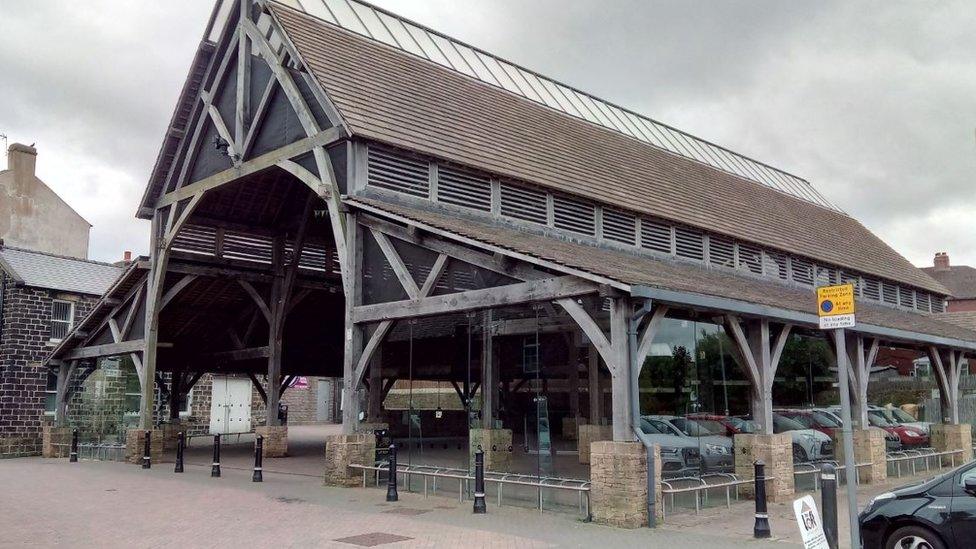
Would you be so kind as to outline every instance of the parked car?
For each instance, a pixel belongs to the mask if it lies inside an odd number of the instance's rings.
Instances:
[[[877,430],[883,433],[886,445],[886,452],[893,452],[902,450],[903,446],[900,437],[895,433],[893,433],[879,427],[869,425],[869,429]],[[843,424],[839,416],[839,410],[835,411],[832,409],[819,409],[820,412],[834,420],[839,427]]]
[[[657,427],[648,420],[647,416],[642,416],[641,421],[641,429],[650,439],[653,443],[659,445],[661,457],[661,471],[662,477],[669,478],[684,476],[695,476],[700,474],[702,467],[701,454],[698,444],[689,438],[672,434]]]
[[[792,438],[794,464],[816,460],[833,458],[834,453],[833,441],[828,435],[814,429],[808,429],[801,424],[777,413],[773,413],[773,433],[789,433]]]
[[[832,416],[815,409],[780,409],[775,411],[783,416],[796,421],[807,428],[817,430],[829,436],[833,437],[836,431],[841,428],[840,423]]]
[[[976,536],[976,461],[924,482],[909,485],[876,496],[859,515],[859,522],[863,549],[877,549],[923,548],[940,549],[972,547]]]
[[[931,431],[932,422],[927,422],[919,421],[910,414],[899,408],[891,407],[870,406],[868,410],[883,414],[890,422],[921,431],[928,435]]]
[[[708,473],[717,472],[732,472],[734,468],[733,442],[731,438],[725,435],[725,427],[719,421],[700,419],[694,419],[677,416],[653,415],[645,417],[658,429],[673,435],[694,439],[695,443],[700,447],[704,472]]]
[[[898,436],[904,449],[908,449],[924,447],[928,447],[930,443],[930,438],[928,434],[919,429],[891,422],[881,411],[875,410],[869,410],[868,415],[869,423],[873,426],[881,428],[893,434]]]

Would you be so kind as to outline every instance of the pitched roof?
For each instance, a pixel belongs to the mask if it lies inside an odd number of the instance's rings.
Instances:
[[[347,201],[350,205],[376,213],[418,223],[485,244],[546,261],[564,267],[630,285],[641,285],[660,289],[747,302],[807,314],[816,317],[816,303],[812,289],[791,286],[748,275],[740,275],[688,262],[671,261],[558,239],[514,228],[506,228],[472,217],[464,217],[368,198],[354,198]],[[859,300],[857,306],[858,323],[927,335],[976,342],[976,331],[938,320],[929,316]]]
[[[976,268],[969,266],[960,265],[962,266],[953,266],[948,270],[938,270],[933,267],[928,267],[922,268],[923,271],[947,288],[954,299],[976,299]]]
[[[26,286],[93,295],[102,295],[122,273],[122,269],[110,264],[67,257],[12,247],[1,247],[0,252],[0,268],[17,282]]]
[[[271,1],[270,8],[354,136],[377,140],[564,192],[680,222],[943,294],[947,291],[850,216],[818,206],[763,185],[708,166],[590,122],[566,114],[403,51],[364,37]]]
[[[950,312],[933,315],[936,318],[942,321],[958,325],[968,329],[976,331],[976,311],[961,311],[959,312]]]

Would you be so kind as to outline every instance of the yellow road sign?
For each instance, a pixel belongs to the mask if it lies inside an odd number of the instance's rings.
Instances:
[[[817,288],[817,306],[821,329],[848,327],[854,326],[855,302],[854,284],[841,284],[843,285],[823,286]]]

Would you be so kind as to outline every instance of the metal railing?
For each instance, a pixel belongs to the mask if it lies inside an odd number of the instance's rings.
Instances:
[[[818,473],[821,471],[822,465],[827,464],[833,465],[838,475],[844,473],[846,483],[846,466],[834,460],[817,460],[815,461],[805,462],[794,465],[794,478],[808,475],[812,475],[814,479],[814,491],[820,491],[819,478]],[[855,463],[854,480],[855,484],[860,485],[859,469],[873,464],[870,462]]]
[[[125,461],[125,455],[126,445],[123,443],[97,443],[89,442],[87,443],[79,443],[78,448],[78,457],[80,460],[101,461],[115,461],[120,462]],[[71,446],[71,443],[51,443],[51,446],[67,449],[63,454],[67,456]]]
[[[590,515],[589,503],[590,481],[585,480],[554,477],[541,477],[532,475],[515,473],[485,472],[485,485],[494,485],[496,489],[496,501],[498,506],[503,505],[504,486],[518,486],[534,488],[538,491],[537,504],[540,512],[544,511],[543,491],[565,491],[578,493],[578,504],[581,517],[588,520]],[[458,481],[458,501],[463,502],[466,495],[470,493],[471,486],[474,480],[474,475],[462,469],[420,465],[398,465],[397,470],[398,483],[402,476],[404,484],[409,491],[412,476],[419,476],[423,478],[423,489],[425,499],[432,492],[436,492],[438,480],[443,479]],[[362,470],[363,487],[368,487],[368,471],[374,471],[374,486],[380,486],[380,474],[390,472],[387,464],[372,465],[350,464],[349,468]]]
[[[738,486],[753,484],[754,479],[739,479],[736,475],[729,473],[712,473],[701,476],[689,477],[676,477],[661,480],[662,490],[662,520],[667,518],[667,501],[670,500],[672,513],[677,509],[676,500],[677,496],[683,494],[693,494],[696,514],[700,512],[702,506],[707,505],[709,496],[709,490],[724,489],[727,508],[730,508],[734,489],[734,498],[737,502],[739,498]],[[674,486],[682,482],[692,483],[688,486]],[[767,482],[775,477],[766,477]]]
[[[896,477],[902,477],[903,462],[906,468],[910,466],[912,476],[917,475],[919,462],[924,463],[924,468],[925,472],[929,472],[932,468],[931,459],[937,458],[937,468],[943,468],[943,457],[948,456],[950,463],[950,467],[954,469],[957,458],[961,461],[965,458],[963,449],[939,452],[931,448],[923,448],[919,449],[898,451],[889,453],[886,459],[888,466],[894,465],[897,472]]]

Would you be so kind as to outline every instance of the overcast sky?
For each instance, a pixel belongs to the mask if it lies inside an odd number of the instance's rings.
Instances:
[[[379,5],[548,75],[810,180],[820,191],[919,266],[929,265],[934,251],[948,251],[954,263],[976,264],[976,3],[968,2],[665,2],[617,0],[377,0]],[[39,175],[92,224],[91,257],[114,261],[127,249],[144,254],[148,248],[148,225],[133,216],[211,8],[207,1],[134,2],[5,0],[0,26],[0,131],[13,142],[37,143]]]

